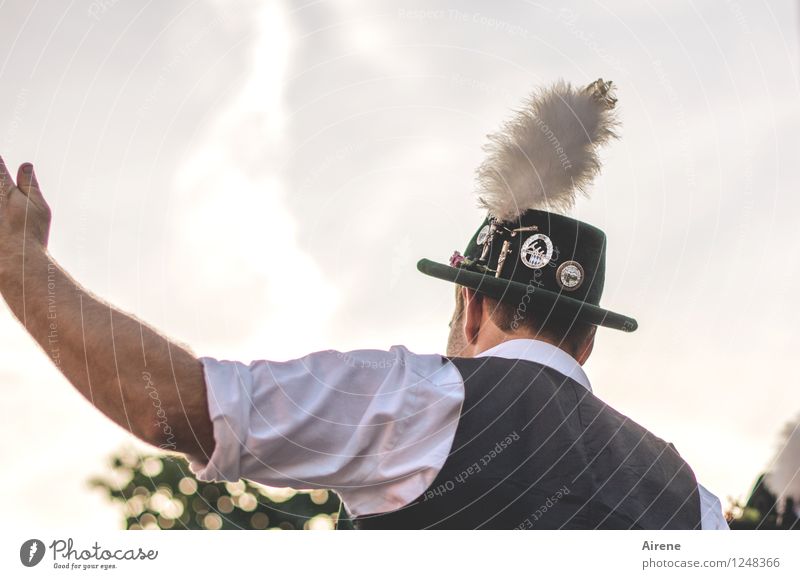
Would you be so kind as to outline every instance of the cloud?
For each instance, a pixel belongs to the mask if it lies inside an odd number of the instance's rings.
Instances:
[[[287,355],[285,344],[297,343],[308,327],[321,326],[336,304],[336,290],[324,277],[313,256],[298,247],[298,237],[305,232],[285,206],[286,191],[280,173],[285,141],[286,110],[284,92],[290,56],[291,26],[280,3],[266,3],[254,15],[254,35],[247,78],[191,150],[187,159],[177,170],[174,184],[175,234],[171,241],[183,270],[191,272],[190,278],[195,290],[175,279],[175,283],[193,304],[201,334],[201,346],[210,350],[209,354],[245,359]]]

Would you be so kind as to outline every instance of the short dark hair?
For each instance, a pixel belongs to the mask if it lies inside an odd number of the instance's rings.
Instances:
[[[500,330],[507,333],[513,333],[521,329],[537,336],[541,336],[557,343],[575,343],[584,338],[591,329],[592,325],[569,316],[560,315],[553,312],[545,312],[528,307],[521,309],[518,305],[484,296],[484,300],[488,300],[491,319]]]

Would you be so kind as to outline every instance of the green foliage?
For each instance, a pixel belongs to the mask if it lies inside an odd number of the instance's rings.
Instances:
[[[129,448],[113,457],[108,477],[92,479],[92,485],[106,490],[111,500],[120,505],[124,514],[126,529],[329,529],[335,525],[340,503],[335,493],[325,490],[303,491],[271,488],[242,481],[235,483],[210,483],[199,481],[190,472],[186,459],[168,455],[140,455]]]
[[[787,497],[783,501],[779,501],[777,496],[768,489],[764,482],[764,475],[759,476],[750,496],[745,504],[734,503],[730,509],[730,518],[729,525],[732,530],[800,530],[800,520],[796,514],[797,510],[792,497]]]

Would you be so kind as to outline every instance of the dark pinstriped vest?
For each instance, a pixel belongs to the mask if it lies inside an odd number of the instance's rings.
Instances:
[[[543,365],[528,361],[488,357],[451,359],[465,381],[465,398],[451,453],[429,489],[405,507],[389,513],[357,517],[354,526],[361,529],[517,529],[701,529],[700,503],[697,483],[692,470],[673,447],[598,399],[582,385]]]

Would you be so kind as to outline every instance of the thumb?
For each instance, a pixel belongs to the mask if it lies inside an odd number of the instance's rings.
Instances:
[[[48,207],[40,189],[32,164],[28,163],[24,163],[18,170],[17,181],[17,186],[29,199],[43,208]]]

